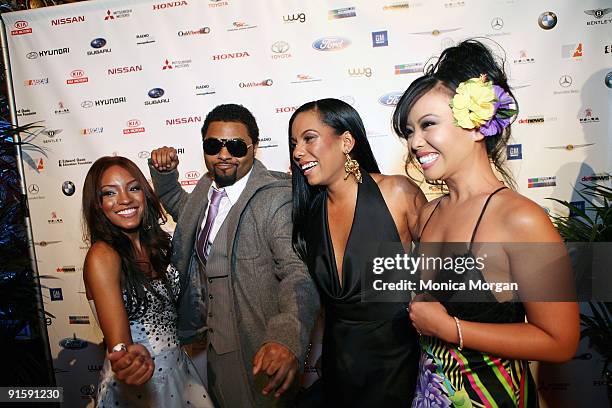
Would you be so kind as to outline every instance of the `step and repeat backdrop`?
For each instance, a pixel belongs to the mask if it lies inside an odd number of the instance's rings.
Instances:
[[[391,131],[389,118],[401,93],[443,49],[469,37],[482,37],[504,59],[521,111],[513,127],[513,139],[506,154],[520,191],[552,213],[563,211],[547,198],[554,197],[585,205],[572,189],[582,181],[608,182],[612,156],[610,119],[612,91],[612,9],[609,1],[448,0],[290,1],[206,0],[157,1],[143,0],[100,0],[1,15],[8,42],[18,124],[38,122],[43,126],[32,141],[45,153],[26,150],[26,180],[39,273],[43,276],[45,309],[55,316],[47,321],[58,386],[64,386],[65,406],[90,406],[103,358],[102,337],[86,301],[81,268],[88,248],[82,237],[80,198],[85,175],[92,162],[102,155],[122,155],[134,160],[147,175],[146,161],[152,149],[165,145],[177,147],[180,159],[180,182],[189,191],[205,171],[199,133],[206,113],[219,103],[241,103],[254,112],[262,132],[258,156],[271,170],[288,170],[287,123],[292,112],[304,102],[325,97],[341,97],[361,113],[374,151],[384,173],[404,174],[405,147]],[[603,360],[591,350],[581,349],[576,360],[560,367],[545,367],[539,388],[550,406],[595,406],[606,397],[601,375]],[[430,199],[440,194],[436,188],[422,183],[423,190]]]

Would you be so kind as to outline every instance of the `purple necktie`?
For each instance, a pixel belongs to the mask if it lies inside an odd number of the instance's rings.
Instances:
[[[211,230],[218,212],[220,203],[222,198],[227,196],[224,190],[218,190],[213,187],[213,190],[206,220],[204,226],[199,235],[196,247],[196,252],[202,263],[206,265],[208,254],[206,250]]]

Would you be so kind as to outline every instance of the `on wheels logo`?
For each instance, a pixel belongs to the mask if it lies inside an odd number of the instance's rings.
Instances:
[[[28,34],[32,33],[32,28],[29,27],[29,23],[27,21],[23,20],[19,20],[14,23],[14,30],[11,30],[11,35],[21,35]]]
[[[127,128],[123,129],[123,134],[129,134],[145,132],[145,128],[142,125],[141,121],[138,119],[131,119],[126,122]]]
[[[70,76],[71,78],[66,81],[67,84],[75,84],[84,83],[88,82],[88,77],[86,76],[84,71],[80,69],[75,70],[71,71]]]

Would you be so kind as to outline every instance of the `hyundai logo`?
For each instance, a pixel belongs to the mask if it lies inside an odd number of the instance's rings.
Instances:
[[[556,14],[552,12],[544,12],[539,16],[538,20],[538,24],[542,29],[547,30],[553,29],[556,25],[558,21]]]
[[[94,103],[91,101],[87,100],[82,102],[81,105],[82,108],[89,108],[93,107]]]
[[[25,56],[29,59],[35,59],[39,57],[37,56],[39,56],[37,52],[30,52]]]
[[[106,44],[107,43],[105,39],[103,38],[97,38],[93,40],[92,40],[90,44],[92,48],[98,49],[104,47]]]
[[[154,88],[148,91],[148,96],[155,99],[159,98],[163,96],[165,92],[164,91],[162,88]]]

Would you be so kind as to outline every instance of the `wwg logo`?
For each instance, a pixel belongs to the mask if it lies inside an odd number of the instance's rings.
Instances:
[[[306,16],[303,12],[298,14],[290,14],[286,16],[283,16],[283,21],[286,23],[292,23],[296,22],[303,23],[306,21]]]
[[[349,76],[355,77],[360,76],[364,76],[368,78],[372,76],[372,71],[370,67],[365,67],[363,68],[349,68],[348,71]]]

